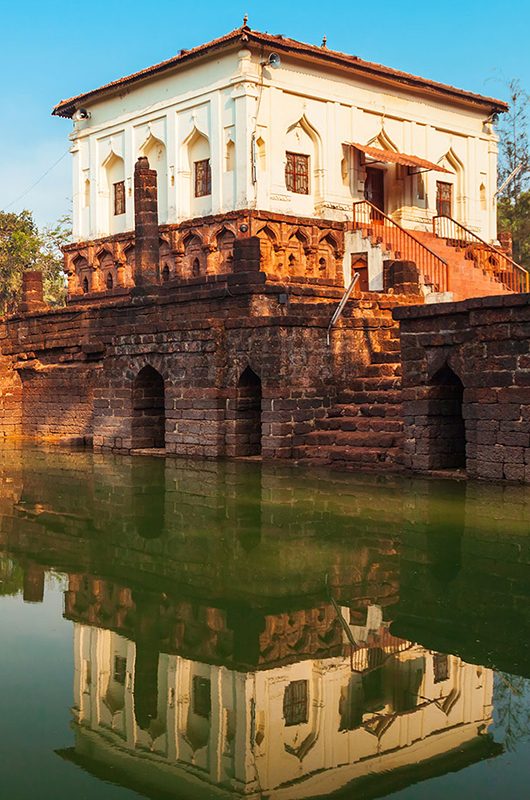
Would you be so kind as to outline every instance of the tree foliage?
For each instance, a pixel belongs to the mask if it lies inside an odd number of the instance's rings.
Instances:
[[[43,271],[44,293],[44,300],[51,305],[60,305],[64,303],[65,295],[63,269],[63,260],[61,248],[69,239],[70,227],[68,218],[63,217],[55,225],[39,229],[33,219],[31,212],[25,210],[19,213],[0,212],[0,311],[4,314],[14,312],[20,299],[23,272],[29,269]]]
[[[499,186],[518,168],[517,173],[498,197],[498,231],[509,231],[512,236],[514,259],[528,269],[530,265],[530,150],[528,134],[528,116],[530,96],[524,89],[518,79],[513,79],[506,84],[510,100],[510,109],[501,119],[497,127],[499,138]]]

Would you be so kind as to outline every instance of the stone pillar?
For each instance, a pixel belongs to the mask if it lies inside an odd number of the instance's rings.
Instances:
[[[134,277],[136,286],[146,286],[159,283],[159,242],[157,196],[157,171],[149,168],[149,163],[147,157],[140,157],[135,164],[134,175],[135,231],[135,264]]]
[[[20,311],[24,313],[29,313],[43,310],[45,306],[43,295],[43,277],[41,271],[34,270],[30,271],[29,270],[22,273],[22,294],[20,306]]]
[[[23,600],[27,603],[42,603],[44,596],[45,573],[44,568],[37,564],[33,563],[29,563],[24,570],[23,591]]]
[[[237,238],[234,240],[233,259],[233,271],[237,273],[242,272],[260,272],[260,241],[258,237],[247,237],[245,238]]]

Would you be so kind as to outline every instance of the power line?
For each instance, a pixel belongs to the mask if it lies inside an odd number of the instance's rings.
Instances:
[[[36,180],[28,189],[26,189],[23,193],[17,197],[11,202],[4,207],[4,211],[8,210],[11,207],[26,196],[61,162],[70,151],[69,148]]]

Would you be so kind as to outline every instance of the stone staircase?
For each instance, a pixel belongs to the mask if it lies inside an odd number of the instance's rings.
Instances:
[[[401,371],[398,327],[388,330],[383,350],[373,353],[371,364],[365,366],[362,374],[352,378],[347,389],[340,391],[336,403],[329,408],[325,418],[315,421],[315,429],[304,436],[302,444],[295,446],[293,455],[300,462],[309,461],[351,469],[365,469],[386,467],[390,470],[399,468],[401,461],[403,429],[401,398]]]
[[[421,231],[414,231],[414,236],[446,261],[448,265],[449,283],[449,290],[453,295],[452,299],[456,301],[476,297],[492,296],[513,293],[491,272],[481,268],[471,259],[466,256],[467,251],[466,247],[458,243],[454,244],[429,232]]]

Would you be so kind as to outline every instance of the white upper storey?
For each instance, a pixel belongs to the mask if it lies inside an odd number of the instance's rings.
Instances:
[[[290,46],[290,40],[261,35],[244,28],[213,44],[179,56],[161,70],[157,67],[60,104],[54,113],[68,117],[81,108],[89,112],[89,119],[75,121],[72,135],[74,240],[90,240],[134,229],[133,168],[138,155],[146,155],[158,174],[159,220],[161,224],[248,208],[296,216],[335,219],[351,218],[352,203],[365,197],[366,159],[348,143],[360,143],[415,156],[446,167],[448,174],[431,170],[413,174],[410,168],[388,163],[372,164],[383,172],[385,212],[409,228],[428,228],[436,212],[437,182],[452,183],[452,216],[490,242],[496,238],[495,194],[497,178],[497,140],[489,117],[497,110],[505,110],[502,102],[461,92],[380,68],[359,72],[352,57],[335,58],[331,50]],[[286,179],[286,153],[302,154],[308,166],[308,194],[288,190]],[[197,196],[195,164],[209,160],[212,184]],[[115,205],[115,185],[124,182],[125,210]],[[265,63],[272,52],[280,54],[281,66],[273,70]]]

